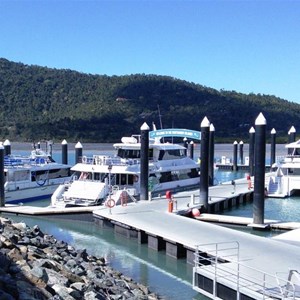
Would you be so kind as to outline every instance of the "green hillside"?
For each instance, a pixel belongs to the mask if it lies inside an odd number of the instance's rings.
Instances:
[[[141,74],[121,76],[91,75],[68,70],[51,69],[46,67],[32,66],[0,59],[0,135],[2,140],[6,139],[22,141],[36,141],[40,139],[48,139],[89,142],[112,142],[119,141],[122,136],[139,133],[140,126],[146,121],[150,126],[153,122],[160,128],[158,108],[161,114],[161,120],[164,128],[176,127],[200,130],[200,124],[205,115],[214,125],[216,130],[215,135],[217,141],[232,141],[236,139],[248,140],[250,126],[254,125],[255,119],[261,111],[267,119],[268,132],[274,127],[277,132],[277,136],[282,136],[286,142],[288,129],[293,125],[296,129],[300,127],[300,105],[270,95],[243,94],[232,91],[220,91],[171,77]]]

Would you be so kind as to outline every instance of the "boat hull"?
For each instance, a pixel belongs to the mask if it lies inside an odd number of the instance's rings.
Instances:
[[[60,184],[52,184],[50,185],[45,185],[41,187],[37,186],[37,187],[28,188],[19,190],[9,191],[5,192],[5,204],[17,204],[35,201],[50,198],[59,185]]]

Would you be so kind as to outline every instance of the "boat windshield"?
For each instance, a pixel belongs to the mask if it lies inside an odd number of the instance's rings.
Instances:
[[[182,158],[186,156],[184,150],[182,149],[171,149],[167,150],[160,150],[159,155],[159,160],[165,160],[178,159]]]
[[[293,152],[293,155],[296,156],[300,156],[300,149],[296,148],[295,148]]]
[[[134,149],[118,149],[117,156],[119,156],[121,158],[132,158],[132,159],[136,158],[140,158],[140,150]]]
[[[140,150],[136,149],[125,149],[119,148],[117,152],[117,156],[121,158],[128,159],[140,159]],[[149,158],[150,160],[153,159],[153,149],[149,149]]]

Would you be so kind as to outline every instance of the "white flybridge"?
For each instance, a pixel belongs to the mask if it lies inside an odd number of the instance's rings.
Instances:
[[[116,152],[115,156],[97,155],[90,157],[83,156],[81,162],[72,167],[74,174],[73,180],[68,184],[61,185],[55,192],[51,198],[52,206],[77,206],[98,205],[105,202],[108,206],[120,204],[126,204],[127,201],[135,201],[140,194],[140,161],[141,143],[139,135],[133,135],[130,137],[122,137],[121,142],[113,145]],[[200,132],[182,129],[167,129],[163,130],[156,130],[149,132],[149,191],[154,195],[170,190],[174,191],[178,190],[194,188],[200,185],[199,164],[191,158],[187,156],[186,148],[181,145],[162,141],[165,136],[186,136],[191,138],[200,139]]]
[[[289,154],[279,159],[280,160],[271,167],[275,170],[268,179],[266,187],[268,191],[268,195],[271,197],[278,197],[282,198],[287,197],[292,195],[296,192],[300,192],[300,140],[296,141],[285,146],[289,151]]]
[[[50,197],[59,185],[70,180],[71,176],[70,165],[61,164],[54,161],[49,154],[40,149],[34,149],[29,156],[14,155],[10,154],[4,157],[4,175],[5,181],[4,185],[5,199],[5,203],[9,204],[32,201]]]

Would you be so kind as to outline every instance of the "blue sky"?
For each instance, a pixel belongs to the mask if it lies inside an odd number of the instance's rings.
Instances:
[[[300,1],[282,0],[257,1],[209,0],[205,1],[171,0],[107,1],[19,0],[0,0],[0,57],[17,62],[61,69],[70,69],[93,74],[122,75],[140,73],[166,75],[217,89],[232,90],[243,93],[257,93],[274,95],[287,100],[300,103]]]

